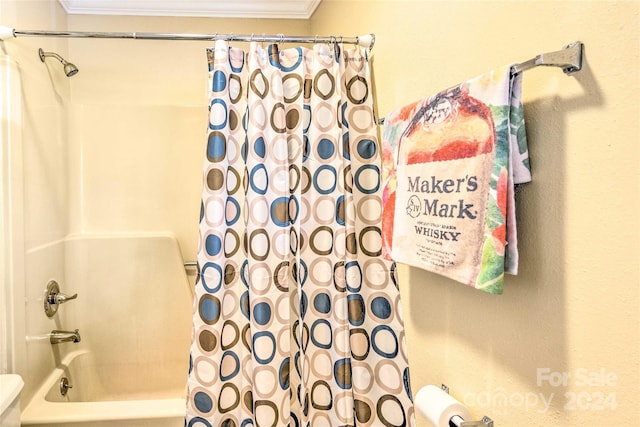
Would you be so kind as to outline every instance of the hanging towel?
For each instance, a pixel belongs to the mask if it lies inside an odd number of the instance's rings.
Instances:
[[[437,273],[478,289],[495,294],[502,294],[504,273],[517,274],[518,256],[514,193],[514,186],[531,180],[521,97],[521,75],[512,75],[510,67],[502,67],[390,113],[385,119],[383,142],[383,257]]]

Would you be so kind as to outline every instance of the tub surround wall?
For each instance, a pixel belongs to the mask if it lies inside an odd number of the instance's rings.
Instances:
[[[76,233],[172,230],[176,234],[185,260],[194,261],[197,253],[197,239],[202,179],[202,161],[205,154],[208,117],[208,87],[206,50],[213,43],[205,41],[171,41],[88,39],[69,39],[69,50],[72,61],[82,69],[73,79],[71,87],[73,107],[71,111],[72,145],[70,168],[71,232]],[[310,23],[304,20],[185,18],[69,15],[69,30],[162,32],[167,33],[195,33],[278,34],[308,34]],[[233,43],[238,47],[246,43]]]
[[[44,345],[41,339],[51,328],[42,308],[42,295],[48,279],[55,276],[62,281],[61,272],[63,268],[60,241],[68,232],[68,183],[67,179],[68,139],[66,108],[70,101],[69,79],[63,73],[59,61],[42,63],[38,56],[38,47],[67,57],[67,41],[51,38],[47,39],[23,38],[4,42],[1,49],[19,64],[22,96],[22,146],[15,148],[22,151],[22,182],[18,187],[22,194],[16,196],[22,205],[13,207],[24,213],[23,223],[14,223],[14,239],[10,251],[24,250],[24,253],[14,253],[14,319],[16,337],[14,363],[9,369],[21,375],[25,383],[22,396],[23,404],[27,402],[42,379],[43,372],[49,372],[56,366],[49,344]],[[1,0],[0,5],[0,23],[9,27],[63,30],[67,28],[66,13],[56,0]]]
[[[72,348],[90,351],[90,365],[95,371],[91,378],[99,379],[98,384],[92,384],[92,390],[101,395],[97,400],[122,400],[131,399],[138,395],[152,396],[154,392],[173,393],[173,397],[183,396],[189,361],[188,357],[191,338],[191,318],[193,295],[188,283],[179,246],[174,234],[142,233],[116,234],[104,235],[81,235],[69,237],[65,242],[67,289],[69,293],[78,293],[78,299],[65,304],[59,308],[60,320],[71,328],[81,328],[82,341]]]
[[[152,425],[157,426],[178,426],[182,421],[185,404],[185,376],[188,369],[188,356],[191,333],[191,311],[193,296],[187,280],[177,239],[171,234],[130,233],[116,235],[112,233],[106,235],[73,235],[58,244],[63,247],[65,271],[64,293],[78,293],[78,298],[60,306],[54,320],[70,329],[79,328],[82,339],[79,343],[63,343],[52,346],[47,339],[42,345],[52,348],[57,370],[37,372],[46,380],[30,400],[22,415],[22,424],[52,427],[69,423],[83,427]],[[58,384],[62,376],[67,376],[73,387],[65,398],[60,395]],[[47,361],[29,360],[37,368],[51,366]],[[41,250],[43,257],[52,255],[46,250]]]

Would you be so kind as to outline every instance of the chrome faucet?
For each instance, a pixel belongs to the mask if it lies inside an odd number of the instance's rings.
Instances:
[[[81,341],[81,337],[78,328],[74,331],[52,330],[50,336],[50,344],[57,344],[65,342],[70,342],[77,343]]]
[[[60,292],[60,288],[58,284],[55,280],[50,280],[47,285],[45,290],[44,297],[44,309],[47,317],[53,317],[56,313],[60,305],[74,299],[78,297],[77,293],[71,296],[64,294]]]

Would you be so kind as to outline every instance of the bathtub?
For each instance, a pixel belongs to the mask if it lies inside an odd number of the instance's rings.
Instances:
[[[80,329],[81,343],[66,343],[51,345],[51,351],[55,353],[56,366],[42,382],[21,413],[22,426],[121,427],[153,426],[158,427],[182,427],[184,423],[186,387],[189,359],[188,353],[191,336],[192,297],[177,240],[169,234],[99,236],[98,235],[69,237],[64,243],[67,267],[61,288],[66,294],[78,293],[78,298],[60,306],[54,323],[67,330]],[[60,391],[60,382],[63,377],[67,378],[72,387],[64,397]]]
[[[184,389],[153,391],[143,390],[140,383],[137,390],[117,375],[103,375],[98,379],[90,376],[98,374],[99,369],[95,364],[93,355],[87,351],[80,350],[69,353],[57,368],[49,376],[22,413],[22,425],[50,427],[59,426],[90,427],[140,427],[144,426],[171,427],[180,427],[184,425],[185,404]],[[60,392],[60,382],[63,377],[67,378],[72,387],[64,398]],[[122,392],[123,385],[127,392]]]

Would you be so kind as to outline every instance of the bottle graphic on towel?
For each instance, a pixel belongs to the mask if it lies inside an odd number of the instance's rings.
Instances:
[[[393,155],[394,168],[386,178],[383,194],[383,256],[413,265],[425,263],[430,271],[445,272],[447,276],[465,282],[475,280],[481,267],[481,262],[488,198],[490,192],[491,174],[496,152],[496,131],[491,110],[486,104],[470,95],[466,86],[462,85],[441,92],[430,98],[410,105],[396,112],[396,117],[390,116],[385,122],[385,126],[399,124],[389,139],[396,139]],[[407,257],[416,259],[412,262],[406,262]],[[390,154],[387,150],[387,161]]]

